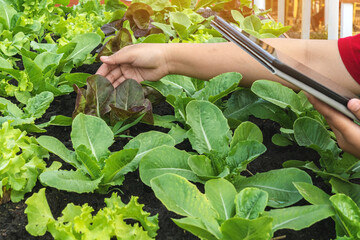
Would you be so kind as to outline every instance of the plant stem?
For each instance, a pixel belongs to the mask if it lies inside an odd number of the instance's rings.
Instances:
[[[272,238],[272,240],[276,240],[285,239],[286,237],[286,235],[281,235],[283,236],[280,236]]]

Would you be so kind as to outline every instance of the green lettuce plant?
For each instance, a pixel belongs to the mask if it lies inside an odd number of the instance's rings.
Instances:
[[[258,174],[248,178],[240,175],[243,171],[246,171],[248,164],[254,160],[266,151],[266,147],[262,143],[262,134],[259,128],[254,124],[250,122],[244,122],[237,127],[233,134],[231,131],[226,119],[223,115],[220,109],[210,102],[202,100],[194,100],[189,102],[186,108],[187,124],[190,128],[186,133],[192,147],[198,154],[185,152],[170,146],[161,146],[153,149],[141,158],[139,168],[141,180],[146,184],[149,185],[152,178],[165,173],[172,173],[180,175],[191,181],[204,183],[205,181],[216,178],[225,178],[232,182],[239,191],[246,186],[257,186],[268,192],[271,197],[270,206],[278,208],[291,205],[301,199],[300,195],[291,183],[297,179],[306,182],[311,182],[310,176],[303,171],[296,169],[287,169],[270,172]],[[281,180],[276,176],[282,175]]]
[[[152,87],[166,98],[166,100],[174,109],[174,117],[165,116],[161,117],[156,115],[154,124],[171,129],[169,133],[180,142],[186,138],[186,132],[188,128],[186,121],[187,118],[186,107],[189,102],[193,100],[204,100],[218,105],[222,105],[221,99],[238,89],[238,86],[242,78],[241,74],[233,72],[221,74],[207,81],[187,77],[179,75],[170,75],[163,78],[156,82],[151,82],[147,81],[142,84]],[[174,123],[176,122],[182,123],[180,125]]]
[[[306,228],[319,221],[334,215],[334,211],[330,206],[324,205],[312,205],[291,207],[266,211],[265,209],[268,204],[270,197],[267,192],[257,188],[251,187],[247,187],[238,192],[231,183],[223,179],[215,179],[205,182],[204,193],[200,192],[197,187],[189,182],[184,178],[175,174],[171,174],[167,173],[154,178],[149,182],[157,197],[169,210],[185,217],[173,220],[177,225],[202,239],[270,239],[277,230],[284,229],[293,229],[300,230]]]
[[[291,89],[279,83],[267,80],[256,80],[250,89],[242,89],[233,93],[232,95],[226,103],[224,110],[224,114],[232,126],[236,126],[243,121],[247,120],[250,115],[254,116],[261,119],[269,119],[280,124],[280,133],[275,135],[272,140],[279,145],[289,145],[294,140],[293,127],[295,120],[304,116],[308,116],[317,120],[325,125],[325,122],[323,118],[312,106],[303,92],[296,93]]]
[[[53,116],[48,122],[46,122],[39,124],[35,123],[37,119],[41,119],[44,114],[50,105],[54,98],[53,94],[50,92],[43,92],[32,97],[28,96],[17,96],[24,103],[20,103],[19,106],[4,98],[0,98],[0,111],[2,116],[0,116],[0,124],[3,124],[4,122],[11,121],[11,126],[15,127],[27,132],[47,132],[44,128],[50,125],[56,125],[67,126],[71,125],[72,118],[64,116],[63,115]],[[20,108],[21,105],[24,105],[23,108]]]
[[[71,137],[74,151],[68,149],[57,139],[53,137],[43,135],[37,138],[38,143],[50,152],[55,154],[67,163],[71,165],[75,170],[68,170],[50,169],[42,173],[39,177],[41,182],[46,185],[62,190],[81,193],[95,191],[102,193],[106,193],[110,186],[121,185],[124,179],[124,174],[127,173],[126,165],[131,162],[137,153],[137,149],[125,149],[115,152],[111,152],[107,149],[114,143],[114,134],[105,122],[100,118],[80,113],[73,121],[72,126]]]
[[[38,52],[22,49],[22,61],[24,66],[24,70],[16,69],[11,66],[5,59],[0,59],[4,64],[0,68],[4,77],[0,83],[1,88],[0,95],[7,96],[13,96],[18,92],[29,92],[33,95],[46,91],[52,92],[55,96],[67,94],[73,91],[72,85],[76,83],[81,86],[85,85],[86,78],[91,74],[79,73],[68,73],[75,67],[77,67],[84,63],[93,49],[97,47],[101,40],[100,36],[95,33],[88,33],[76,36],[70,43],[60,48],[56,44],[31,42],[32,49]],[[15,85],[10,82],[15,80],[18,83]]]
[[[262,143],[262,134],[255,124],[248,122],[241,124],[232,134],[225,118],[220,109],[210,102],[202,100],[193,100],[188,103],[186,107],[187,124],[190,128],[186,133],[193,149],[202,155],[195,155],[185,154],[184,158],[186,162],[187,168],[192,170],[200,179],[207,180],[213,178],[236,175],[245,170],[248,164],[266,151],[266,147]],[[148,184],[150,175],[148,173],[149,168],[156,166],[160,167],[162,166],[157,164],[164,161],[159,159],[165,158],[169,155],[165,154],[160,158],[155,157],[159,154],[160,149],[154,149],[153,155],[146,155],[142,160],[140,167],[140,172],[143,181]],[[174,166],[178,165],[180,161],[169,157],[167,163],[173,162]],[[174,149],[173,152],[180,151]],[[163,149],[165,152],[169,150]]]
[[[34,137],[28,136],[26,132],[14,128],[10,125],[12,121],[7,121],[2,123],[0,131],[0,195],[1,199],[5,195],[10,193],[11,201],[18,202],[23,199],[26,193],[31,192],[37,181],[38,176],[46,167],[46,163],[43,159],[49,157],[48,152],[39,145]]]
[[[241,29],[242,29],[248,33],[260,39],[267,38],[275,38],[280,36],[286,32],[292,27],[290,26],[283,26],[283,24],[279,22],[275,22],[275,21],[268,18],[265,18],[261,19],[258,15],[254,14],[247,16],[242,15],[239,11],[233,10],[231,10],[231,14],[233,18]]]
[[[332,218],[335,222],[336,226],[336,234],[339,239],[356,239],[360,238],[360,213],[359,202],[356,203],[352,198],[342,193],[337,192],[336,194],[331,196],[327,194],[322,190],[310,184],[300,182],[294,183],[294,184],[298,190],[307,201],[315,206],[322,206],[326,205],[332,208],[335,214]]]
[[[301,165],[298,161],[298,167],[304,167],[312,170],[317,173],[325,179],[328,179],[335,176],[346,181],[348,179],[353,179],[358,178],[360,160],[348,153],[343,153],[336,143],[336,139],[333,138],[333,133],[326,128],[322,123],[312,118],[306,117],[300,117],[294,123],[294,137],[297,143],[302,146],[314,149],[319,155],[319,160],[320,168],[316,166],[313,162],[303,162]],[[292,162],[287,162],[284,166],[290,166]]]
[[[93,208],[87,204],[80,206],[70,203],[62,210],[62,215],[55,219],[52,214],[45,195],[45,188],[41,188],[39,192],[34,194],[25,201],[27,205],[25,212],[28,218],[28,223],[25,229],[33,236],[43,236],[47,231],[53,236],[55,240],[70,239],[111,239],[115,237],[118,239],[154,239],[159,228],[157,215],[152,216],[147,212],[143,210],[144,205],[137,202],[138,197],[132,196],[128,204],[124,204],[116,193],[113,193],[111,197],[104,200],[106,205],[95,214]],[[137,222],[134,224],[130,224],[125,221],[130,219]]]
[[[210,26],[210,22],[216,14],[235,24],[239,24],[244,29],[252,34],[262,38],[269,37],[276,37],[287,31],[291,27],[284,27],[281,23],[277,23],[266,15],[269,11],[261,11],[250,1],[215,1],[211,0],[197,1],[192,0],[180,1],[172,1],[164,0],[160,1],[148,0],[137,0],[132,2],[125,12],[123,18],[108,24],[102,27],[105,35],[109,37],[98,55],[110,55],[125,46],[132,44],[153,42],[154,43],[180,42],[184,43],[193,42],[191,43],[225,42],[226,40],[214,29]]]
[[[56,37],[56,42],[61,46],[63,46],[70,42],[73,38],[79,35],[87,33],[96,33],[101,36],[101,38],[103,41],[104,35],[100,27],[107,23],[118,19],[122,17],[124,10],[121,10],[127,6],[120,1],[116,0],[108,0],[105,4],[101,4],[100,0],[80,0],[78,4],[71,7],[61,7],[61,10],[66,13],[66,17],[59,17],[56,21],[52,21],[51,25],[48,27],[48,31],[52,32]]]

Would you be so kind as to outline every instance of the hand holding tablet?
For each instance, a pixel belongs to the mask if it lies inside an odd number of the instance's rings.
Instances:
[[[355,94],[332,81],[328,78],[301,63],[282,52],[267,44],[259,39],[232,25],[216,15],[211,24],[216,29],[225,37],[239,46],[268,69],[272,73],[287,81],[314,96],[350,118],[354,120],[359,120],[347,107],[348,101],[352,98],[358,98]]]

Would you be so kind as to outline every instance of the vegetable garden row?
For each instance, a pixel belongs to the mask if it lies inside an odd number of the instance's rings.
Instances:
[[[337,145],[335,137],[321,115],[313,108],[302,91],[298,93],[277,83],[260,79],[249,88],[238,87],[242,77],[241,73],[229,72],[205,81],[179,75],[169,75],[156,82],[127,80],[115,89],[105,77],[94,74],[99,66],[99,56],[112,54],[124,46],[141,43],[208,43],[227,41],[209,24],[215,13],[260,38],[278,37],[290,29],[268,18],[268,11],[261,11],[248,0],[159,0],[134,0],[129,6],[118,0],[80,0],[77,5],[67,7],[69,0],[0,0],[0,152],[0,238],[7,239],[264,239],[360,239],[360,160],[342,151]]]

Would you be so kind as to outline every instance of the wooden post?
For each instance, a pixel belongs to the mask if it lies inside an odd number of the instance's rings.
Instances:
[[[340,32],[340,37],[343,37],[352,36],[353,32],[353,3],[348,3],[342,2],[341,5],[341,16],[340,25],[341,23]]]
[[[325,0],[324,5],[325,5],[324,8],[325,8],[324,11],[324,23],[326,29],[328,26],[329,10],[329,1],[331,0]]]
[[[302,27],[301,38],[304,39],[309,39],[310,37],[310,32],[311,14],[311,0],[302,0]]]
[[[338,39],[339,25],[339,0],[329,0],[328,3],[328,13],[327,17],[328,27],[328,39],[334,40]]]
[[[261,10],[265,10],[266,8],[266,1],[264,0],[254,0],[254,4]]]
[[[282,23],[285,24],[285,0],[278,0],[278,17],[277,21]]]

